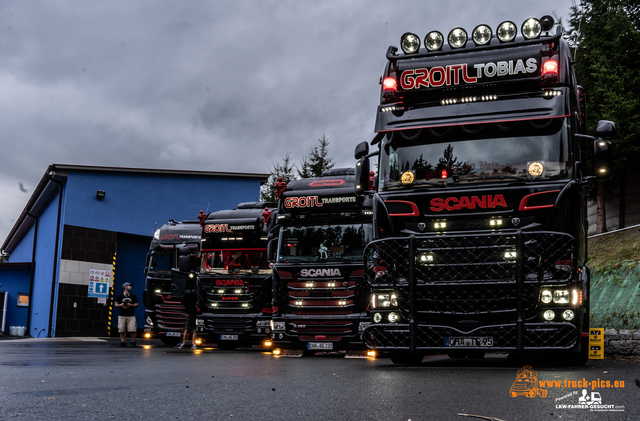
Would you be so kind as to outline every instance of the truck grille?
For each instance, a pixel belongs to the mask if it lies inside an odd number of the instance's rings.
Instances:
[[[158,327],[162,329],[184,329],[186,326],[186,317],[185,307],[178,301],[166,301],[162,304],[157,304],[154,306]]]
[[[357,290],[358,286],[356,280],[350,279],[315,278],[311,280],[302,280],[292,277],[283,276],[281,281],[285,288],[287,304],[287,313],[301,318],[287,318],[287,331],[299,336],[301,340],[312,340],[316,339],[331,340],[340,340],[344,336],[357,335],[358,331],[357,321],[343,317],[353,313],[359,313],[360,302],[361,298]]]
[[[535,314],[539,301],[540,287],[543,283],[561,283],[571,281],[576,266],[575,242],[569,234],[548,232],[513,232],[494,234],[449,234],[442,236],[416,236],[378,240],[369,244],[365,250],[365,279],[372,287],[390,287],[399,292],[399,307],[405,313],[409,313],[409,282],[413,283],[415,294],[415,304],[418,317],[437,314],[488,316],[492,317],[509,312],[515,314],[517,303],[517,280],[521,278],[523,294],[523,309],[525,318]]]

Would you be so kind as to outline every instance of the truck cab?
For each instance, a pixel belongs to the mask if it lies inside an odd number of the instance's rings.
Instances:
[[[181,254],[193,260],[193,265],[198,266],[197,257],[200,247],[201,228],[197,220],[178,222],[171,220],[155,231],[146,260],[145,272],[146,276],[146,283],[143,298],[143,302],[145,306],[145,319],[144,334],[146,338],[158,338],[168,345],[174,345],[178,343],[186,325],[186,317],[185,308],[181,298],[174,293],[173,280],[174,272],[179,272],[179,262]]]
[[[566,356],[577,363],[586,363],[590,297],[587,253],[586,184],[605,172],[611,144],[607,139],[615,134],[615,124],[603,120],[598,126],[598,139],[586,135],[585,92],[576,80],[569,48],[562,36],[562,28],[549,16],[527,19],[519,26],[508,20],[494,28],[479,24],[471,33],[462,28],[453,28],[446,38],[436,30],[423,36],[405,32],[400,41],[402,52],[389,46],[372,144],[379,149],[370,154],[367,142],[355,148],[359,166],[366,169],[370,156],[378,156],[378,172],[373,196],[374,240],[365,251],[365,278],[372,289],[372,323],[363,336],[368,347],[389,351],[394,363],[417,363],[428,353],[445,353],[454,356],[482,356],[487,350],[524,355],[543,351]],[[592,148],[596,168],[588,165],[587,150]],[[360,182],[366,178],[366,171],[359,171]]]
[[[368,293],[363,277],[363,249],[372,239],[371,203],[369,198],[355,197],[354,168],[327,170],[318,178],[301,179],[289,182],[279,202],[277,251],[273,267],[274,295],[272,329],[273,346],[277,349],[295,350],[310,354],[320,351],[330,351],[365,350],[360,335],[371,319],[366,310],[368,302]]]
[[[196,332],[206,343],[225,349],[234,349],[238,347],[262,347],[269,338],[272,294],[271,270],[267,257],[268,233],[275,223],[277,213],[274,204],[270,202],[247,202],[239,204],[235,209],[209,213],[203,223],[202,232],[201,263],[197,277],[197,288],[199,313],[196,318]]]

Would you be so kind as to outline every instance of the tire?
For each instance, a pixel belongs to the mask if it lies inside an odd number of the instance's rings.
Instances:
[[[416,365],[421,363],[425,355],[421,353],[412,354],[408,351],[395,351],[389,353],[389,357],[391,361],[395,364],[402,365]]]
[[[160,337],[161,342],[166,345],[169,346],[176,346],[179,342],[180,344],[180,338],[178,337],[167,337],[163,335],[163,336]]]

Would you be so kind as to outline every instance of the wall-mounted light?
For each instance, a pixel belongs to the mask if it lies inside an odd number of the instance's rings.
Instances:
[[[100,200],[105,198],[105,191],[103,190],[97,190],[96,197],[99,201]]]

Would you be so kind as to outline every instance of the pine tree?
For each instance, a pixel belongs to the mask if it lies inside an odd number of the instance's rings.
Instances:
[[[305,172],[308,168],[308,174],[312,177],[320,177],[323,171],[334,167],[333,159],[328,154],[328,147],[330,143],[323,133],[322,138],[318,139],[319,145],[314,147],[307,161],[304,158],[302,167]],[[308,167],[304,167],[308,163]]]
[[[282,164],[275,163],[271,172],[267,183],[261,187],[261,200],[277,203],[276,194],[276,182],[278,181],[278,177],[282,177],[282,181],[288,183],[288,182],[296,179],[294,172],[295,165],[291,163],[290,153],[287,153],[285,157],[282,160]]]

